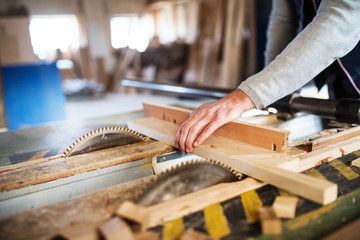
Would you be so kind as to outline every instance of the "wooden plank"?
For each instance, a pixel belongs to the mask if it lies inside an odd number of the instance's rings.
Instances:
[[[246,192],[255,189],[253,188],[265,184],[251,178],[248,178],[241,181],[228,183],[221,183],[201,190],[184,195],[168,201],[163,202],[147,207],[143,207],[135,204],[129,201],[122,203],[116,212],[117,216],[123,217],[141,224],[143,230],[156,226],[165,222],[170,221],[189,214],[193,213],[213,204],[221,202],[232,198]]]
[[[278,196],[275,200],[272,206],[275,212],[277,217],[282,218],[295,218],[296,206],[298,199],[299,198],[293,197],[286,197]]]
[[[166,144],[155,141],[150,142],[144,142],[133,144],[130,146],[122,146],[114,148],[75,156],[66,158],[60,158],[34,165],[26,166],[13,171],[2,172],[0,175],[0,192],[16,189],[31,185],[38,184],[58,179],[72,176],[79,173],[89,172],[94,170],[108,167],[127,162],[129,162],[160,154],[167,153],[173,151],[173,148]]]
[[[212,135],[200,146],[194,149],[194,154],[206,158],[211,158],[222,162],[230,166],[236,170],[245,174],[296,194],[316,202],[323,204],[327,204],[337,199],[337,185],[332,183],[317,179],[308,176],[284,169],[281,165],[289,161],[291,164],[293,160],[296,164],[296,159],[284,154],[280,154],[256,147],[248,144],[217,136],[218,135]],[[154,118],[145,118],[128,121],[129,128],[158,140],[174,146],[175,142],[175,136],[179,127],[174,124]]]
[[[334,134],[329,136],[322,137],[304,144],[297,146],[298,148],[303,149],[309,152],[337,143],[347,140],[360,135],[360,126],[357,126]]]
[[[281,228],[282,224],[279,218],[277,217],[275,212],[273,208],[271,207],[263,207],[259,209],[259,217],[261,222],[262,234],[277,234],[281,233]]]
[[[238,121],[233,121],[229,123],[224,125],[216,130],[214,134],[250,144],[274,151],[279,152],[286,152],[288,148],[288,136],[290,132],[286,130],[283,130],[271,127],[259,126],[254,124]],[[190,110],[183,109],[174,107],[164,106],[148,103],[144,103],[144,117],[153,117],[180,125],[186,120],[191,112]]]

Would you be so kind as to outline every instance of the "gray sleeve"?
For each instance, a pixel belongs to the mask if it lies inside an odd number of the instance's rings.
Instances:
[[[313,20],[265,69],[242,82],[238,88],[245,92],[253,102],[257,108],[262,108],[298,89],[309,81],[323,70],[338,58],[344,56],[354,48],[360,39],[360,0],[323,0],[316,16]]]
[[[296,11],[294,2],[291,0],[272,0],[272,8],[270,16],[269,23],[267,30],[267,39],[265,51],[265,66],[267,66],[270,62],[274,60],[277,55],[281,53],[290,42],[296,37],[299,27],[299,19]]]

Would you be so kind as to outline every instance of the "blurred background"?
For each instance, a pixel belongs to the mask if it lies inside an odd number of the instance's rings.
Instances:
[[[271,8],[270,0],[96,0],[0,0],[0,60],[1,64],[0,107],[0,127],[3,131],[29,127],[54,121],[74,119],[85,119],[141,109],[141,101],[151,101],[167,103],[173,98],[183,101],[194,101],[198,104],[222,96],[238,86],[240,82],[263,68],[267,21]],[[186,90],[172,87],[186,86],[203,92],[185,96]],[[212,89],[216,96],[206,93],[206,89]]]

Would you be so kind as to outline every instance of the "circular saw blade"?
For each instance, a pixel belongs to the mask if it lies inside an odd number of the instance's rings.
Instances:
[[[195,161],[178,166],[161,174],[157,175],[154,181],[151,182],[139,196],[136,203],[143,206],[148,206],[172,199],[182,195],[196,191],[220,183],[238,181],[244,176],[225,164],[212,160],[207,160],[205,161]]]
[[[107,127],[105,128],[101,128],[88,133],[77,139],[74,143],[69,146],[63,154],[63,157],[73,156],[77,155],[109,148],[131,144],[150,140],[150,138],[144,136],[134,131],[124,127]]]

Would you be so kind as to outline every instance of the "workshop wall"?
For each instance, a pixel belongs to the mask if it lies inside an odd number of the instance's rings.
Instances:
[[[19,7],[23,7],[22,11],[30,17],[34,15],[50,15],[73,14],[78,18],[80,33],[80,45],[78,50],[66,53],[59,53],[56,57],[69,59],[74,62],[74,70],[72,74],[63,74],[64,78],[70,78],[74,76],[87,79],[95,79],[111,91],[119,90],[119,82],[123,77],[145,78],[151,81],[162,79],[170,82],[211,86],[215,87],[234,88],[242,81],[257,71],[257,26],[256,5],[262,1],[242,0],[187,0],[175,1],[153,0],[25,0],[11,1],[0,1],[0,15],[16,14]],[[142,53],[128,48],[113,49],[111,42],[110,19],[116,16],[144,16],[149,15],[153,21],[154,27],[153,36],[146,51]],[[144,61],[144,55],[153,59],[154,64],[149,64]],[[182,55],[178,54],[182,51]]]

